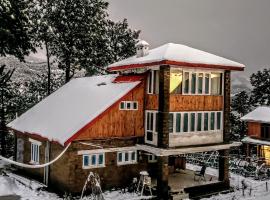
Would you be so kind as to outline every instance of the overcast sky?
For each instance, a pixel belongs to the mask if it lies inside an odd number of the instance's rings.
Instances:
[[[246,65],[246,71],[248,74],[264,67],[270,67],[270,0],[109,0],[110,5],[109,10],[110,17],[115,20],[120,20],[127,17],[130,26],[134,29],[138,29],[142,31],[140,38],[146,40],[153,48],[168,42],[185,44],[198,49],[207,51],[242,63]]]

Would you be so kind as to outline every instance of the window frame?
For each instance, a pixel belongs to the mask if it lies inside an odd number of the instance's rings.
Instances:
[[[133,111],[138,110],[138,105],[139,107],[138,101],[121,101],[119,104],[119,110],[133,110],[135,110]],[[127,104],[130,104],[130,108],[129,109],[127,108]],[[124,104],[124,108],[120,107],[123,105],[121,104]],[[136,104],[136,108],[134,108],[134,104]]]
[[[145,113],[145,140],[147,143],[154,144],[154,140],[155,134],[156,136],[158,131],[157,128],[157,117],[158,111],[150,110],[146,110]],[[148,122],[148,114],[152,114],[153,116],[153,120],[151,128],[152,127],[153,127],[152,130],[148,129],[149,128],[148,125],[149,125]],[[148,140],[147,137],[148,132],[151,132],[152,134],[152,140]]]
[[[147,77],[147,94],[159,94],[159,70],[150,70],[150,71]],[[151,80],[150,82],[150,78],[151,76]]]
[[[30,155],[30,163],[33,164],[39,164],[40,162],[40,147],[42,144],[41,142],[30,138],[29,137],[29,141],[31,146],[30,145],[31,150]]]
[[[128,151],[118,151],[117,154],[117,165],[123,165],[136,164],[138,163],[137,158],[137,150],[130,150]],[[135,158],[136,159],[132,160],[132,154],[135,153]],[[121,154],[122,161],[120,163],[119,158]],[[126,154],[128,157],[127,161],[126,159]]]
[[[105,154],[106,153],[95,153],[93,154],[83,154],[82,157],[82,168],[85,169],[100,168],[105,167],[105,160],[106,162],[105,157],[106,159]],[[103,159],[103,160],[102,164],[99,164],[99,156],[102,155]],[[86,156],[88,159],[88,165],[85,165],[85,161],[84,163]],[[92,157],[94,157],[95,155],[95,164],[92,164]]]

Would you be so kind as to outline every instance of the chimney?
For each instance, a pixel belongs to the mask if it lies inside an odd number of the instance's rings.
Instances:
[[[145,41],[144,40],[140,40],[136,45],[136,53],[137,57],[141,57],[145,56],[149,54],[149,44]]]

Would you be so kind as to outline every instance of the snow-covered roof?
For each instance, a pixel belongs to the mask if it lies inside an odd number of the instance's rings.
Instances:
[[[81,129],[93,120],[136,86],[140,83],[140,81],[120,83],[113,83],[117,75],[106,75],[104,76],[97,76],[74,79],[43,100],[25,113],[7,125],[11,128],[23,132],[33,134],[37,134],[50,140],[53,140],[63,144]]]
[[[243,64],[221,57],[193,48],[189,47],[185,45],[171,43],[167,43],[159,47],[149,50],[149,54],[143,57],[139,57],[133,56],[118,62],[112,64],[108,66],[108,69],[113,71],[115,70],[119,70],[136,68],[159,64],[158,62],[165,61],[171,61],[171,63],[161,63],[164,64],[172,64],[186,66],[191,66],[189,65],[195,66],[212,65],[212,67],[220,68],[225,67],[230,67],[235,70],[243,70],[244,66]]]
[[[258,107],[254,110],[241,118],[241,120],[246,121],[254,121],[264,123],[270,123],[270,107],[266,106],[261,106],[259,107]]]
[[[249,137],[244,137],[241,141],[244,143],[255,144],[262,145],[266,145],[270,146],[270,142],[268,141],[257,139],[256,139]]]

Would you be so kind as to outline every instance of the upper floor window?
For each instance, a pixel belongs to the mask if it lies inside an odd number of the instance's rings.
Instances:
[[[137,110],[138,108],[138,102],[136,101],[121,101],[119,107],[120,110]]]
[[[176,69],[172,69],[170,73],[170,93],[175,94],[181,94],[182,92],[182,85],[183,77],[182,70]]]
[[[261,137],[266,139],[270,139],[270,124],[261,124]]]
[[[211,73],[211,94],[214,95],[221,95],[222,93],[222,73]]]
[[[40,155],[40,151],[39,147],[40,147],[42,143],[38,141],[34,140],[30,138],[29,140],[31,143],[31,158],[30,163],[37,164],[39,164]]]
[[[100,153],[98,154],[93,154],[83,155],[83,167],[84,169],[89,168],[93,168],[104,167],[105,165],[105,155],[104,153]]]
[[[147,111],[146,114],[146,140],[150,142],[152,142],[154,138],[154,134],[157,133],[158,129],[158,122],[157,124],[158,116],[158,112],[152,111]]]
[[[149,74],[148,73],[147,86],[147,93],[150,94],[158,94],[159,90],[159,71],[157,70],[151,70]]]

